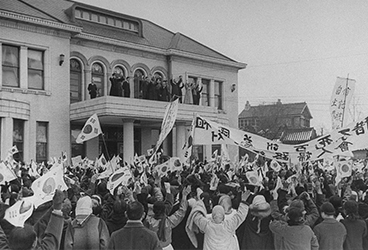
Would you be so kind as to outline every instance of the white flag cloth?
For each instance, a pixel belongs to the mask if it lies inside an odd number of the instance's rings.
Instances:
[[[182,171],[183,169],[183,167],[181,161],[179,157],[172,157],[168,160],[169,164],[169,165],[171,172],[178,171]]]
[[[349,105],[353,95],[355,88],[355,83],[356,81],[352,79],[344,78],[337,77],[337,78],[332,94],[330,102],[330,110],[332,121],[332,129],[340,129],[344,124],[345,126],[349,123],[349,116],[348,118],[349,113],[348,111]]]
[[[170,132],[174,126],[177,115],[178,109],[179,104],[178,106],[179,99],[176,99],[176,100],[172,102],[167,105],[165,113],[161,127],[161,130],[158,141],[157,141],[155,149],[155,152],[157,152],[162,143]]]
[[[270,164],[270,166],[275,172],[279,172],[281,170],[281,166],[277,161],[273,159]]]
[[[83,143],[83,142],[91,139],[96,137],[102,133],[102,132],[97,114],[94,114],[89,118],[82,129],[81,133],[78,136],[76,140],[76,143]]]
[[[81,164],[83,160],[82,159],[81,155],[77,155],[79,156],[73,157],[71,158],[72,166],[75,167]]]
[[[34,196],[29,196],[31,197],[26,197],[20,200],[19,200],[5,211],[5,215],[4,217],[8,222],[17,227],[23,227],[26,220],[32,215],[34,208],[33,199],[34,201]]]
[[[40,176],[37,170],[37,165],[32,159],[28,172],[28,174],[33,177],[37,178],[41,177]]]
[[[34,204],[36,208],[40,205],[47,202],[52,200],[54,194],[56,189],[63,191],[68,189],[63,177],[64,176],[63,169],[63,165],[55,164],[48,172],[36,180],[32,183],[31,188],[34,193]]]
[[[262,182],[261,184],[262,178],[259,176],[258,171],[254,170],[255,171],[250,171],[246,172],[246,176],[249,182],[249,184],[251,184],[257,186],[262,186]]]
[[[4,163],[5,162],[0,162],[0,184],[5,184],[5,182],[9,182],[17,178],[14,172],[7,167]]]
[[[336,172],[337,174],[335,180],[335,185],[336,185],[340,182],[342,178],[346,177],[350,177],[352,174],[352,162],[351,160],[347,160],[343,159],[345,160],[341,160],[337,162],[336,163]]]
[[[127,186],[132,180],[133,182],[133,177],[130,170],[126,167],[123,167],[114,172],[109,178],[107,185],[107,187],[112,195],[114,192],[115,188],[121,184]]]

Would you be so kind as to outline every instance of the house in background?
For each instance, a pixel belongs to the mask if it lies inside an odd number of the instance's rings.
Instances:
[[[263,136],[271,140],[279,140],[283,143],[288,144],[299,144],[313,139],[317,137],[315,129],[310,126],[310,121],[312,117],[306,102],[283,104],[280,99],[275,104],[251,106],[249,102],[246,102],[244,110],[238,115],[238,127],[243,130]]]

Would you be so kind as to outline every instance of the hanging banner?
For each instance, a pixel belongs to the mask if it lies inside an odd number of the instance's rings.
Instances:
[[[179,99],[176,99],[176,100],[167,105],[167,106],[163,120],[161,127],[161,129],[158,141],[157,141],[155,149],[155,153],[158,150],[162,143],[170,132],[174,126],[177,115],[178,109],[178,103]]]
[[[344,155],[347,151],[351,151],[368,147],[368,117],[356,123],[351,124],[341,129],[333,131],[333,133],[324,135],[311,141],[295,145],[287,145],[276,141],[268,140],[268,139],[252,133],[236,129],[207,120],[197,115],[195,122],[194,130],[193,145],[201,145],[228,144],[238,146],[261,155],[269,159],[274,159],[280,162],[286,162],[290,161],[294,163],[321,159],[335,155]]]
[[[355,80],[347,78],[342,78],[338,77],[334,87],[331,98],[330,103],[330,110],[332,121],[332,129],[340,129],[343,125],[347,125],[346,121],[350,120],[348,109],[350,103],[355,89]]]

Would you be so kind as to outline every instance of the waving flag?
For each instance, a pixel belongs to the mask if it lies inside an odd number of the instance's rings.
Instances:
[[[109,190],[111,194],[113,194],[116,187],[120,185],[121,184],[127,186],[132,180],[133,182],[133,177],[130,170],[126,167],[123,167],[114,172],[109,178],[107,185],[107,187]]]
[[[334,184],[338,184],[341,180],[342,178],[346,177],[350,177],[352,174],[352,161],[350,160],[346,160],[345,159],[338,161],[336,164],[336,170],[337,174],[335,180],[336,183]]]
[[[34,199],[33,201],[36,208],[40,205],[47,202],[52,200],[55,190],[58,189],[62,191],[69,189],[64,181],[63,165],[55,164],[48,172],[36,180],[32,183],[31,188],[34,193]]]
[[[33,196],[29,197],[26,197],[20,200],[19,200],[5,211],[5,215],[4,217],[8,222],[17,227],[23,227],[26,220],[32,215],[34,208],[33,200],[34,200]]]
[[[179,104],[178,106],[179,99],[176,99],[176,100],[172,102],[167,105],[165,113],[161,127],[161,130],[158,141],[157,142],[155,148],[155,152],[157,152],[160,147],[162,143],[170,132],[174,126],[177,115],[178,109]]]
[[[5,184],[5,182],[9,182],[17,178],[17,177],[14,172],[7,167],[4,163],[5,162],[0,162],[0,184]]]
[[[258,171],[254,170],[255,171],[250,171],[246,172],[246,176],[249,182],[249,184],[257,186],[262,186],[262,182],[261,184],[262,178],[259,176]]]
[[[281,169],[281,165],[274,159],[273,158],[270,164],[270,166],[275,172],[279,172]]]
[[[89,118],[82,129],[81,133],[78,136],[76,140],[76,143],[82,143],[96,137],[102,133],[102,132],[99,121],[96,113]]]

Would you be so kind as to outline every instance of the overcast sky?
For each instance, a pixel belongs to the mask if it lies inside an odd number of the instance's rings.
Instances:
[[[329,103],[334,85],[337,77],[348,77],[356,80],[356,89],[350,111],[358,120],[368,116],[368,1],[362,0],[347,1],[339,0],[301,0],[297,1],[287,0],[181,0],[111,0],[107,1],[95,0],[78,0],[78,1],[149,20],[173,32],[179,32],[233,59],[248,64],[247,68],[239,72],[239,114],[247,100],[253,105],[275,103],[279,98],[284,103],[303,102],[307,103],[313,117],[311,124],[319,133],[322,126],[325,132],[330,130],[331,124],[329,110]]]

